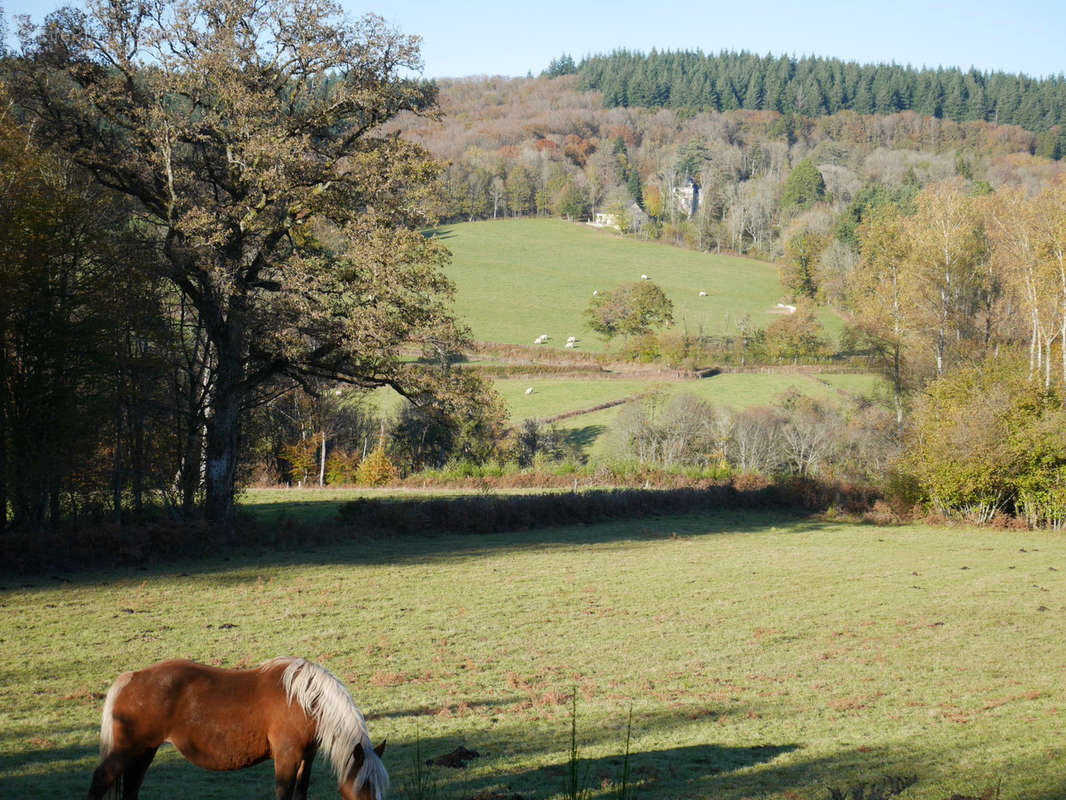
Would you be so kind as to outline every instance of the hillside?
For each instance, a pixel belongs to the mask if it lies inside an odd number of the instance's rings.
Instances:
[[[459,318],[471,327],[476,340],[528,346],[544,332],[551,337],[546,347],[562,348],[569,336],[578,336],[580,350],[602,352],[606,344],[588,329],[582,316],[595,290],[604,291],[648,275],[673,301],[676,330],[711,335],[737,334],[737,321],[748,315],[753,326],[764,327],[776,318],[773,308],[786,297],[774,265],[756,260],[668,248],[561,220],[536,218],[456,224],[439,229],[436,233],[454,256],[448,272],[458,289],[454,307]]]
[[[594,290],[608,290],[646,275],[664,289],[674,305],[675,331],[708,336],[738,336],[738,321],[762,329],[782,316],[775,307],[786,295],[773,264],[742,257],[696,252],[623,237],[614,232],[554,219],[521,218],[444,226],[433,232],[454,254],[447,271],[456,285],[455,312],[481,344],[518,346],[474,355],[470,367],[495,369],[504,373],[492,382],[507,406],[512,426],[528,419],[554,422],[585,455],[598,455],[622,406],[596,407],[651,394],[689,393],[718,406],[740,408],[771,403],[790,388],[822,401],[841,402],[851,393],[874,394],[877,382],[872,376],[852,376],[850,381],[835,382],[841,376],[790,374],[730,374],[700,381],[663,368],[649,368],[614,358],[623,344],[619,339],[609,344],[588,330],[583,315]],[[840,318],[824,309],[819,316],[831,340],[842,327]],[[569,336],[579,337],[573,353],[563,347]],[[552,338],[543,345],[532,344],[544,332]]]
[[[825,245],[818,257],[819,269],[839,277],[853,269],[857,257],[855,238],[837,235],[840,221],[860,222],[867,209],[870,191],[886,191],[895,198],[947,180],[963,180],[973,193],[1019,187],[1032,195],[1066,172],[1066,163],[1042,156],[1058,154],[1047,135],[983,119],[958,122],[946,116],[924,115],[913,108],[888,114],[862,114],[848,108],[822,116],[806,116],[793,110],[640,107],[606,107],[602,91],[579,91],[579,75],[517,79],[482,78],[440,82],[439,95],[440,118],[403,114],[385,128],[423,146],[445,166],[435,200],[437,217],[448,222],[531,216],[588,219],[596,212],[625,210],[638,202],[652,221],[633,236],[711,253],[727,251],[775,261],[786,258],[788,240],[801,231],[814,231]],[[783,189],[794,168],[809,160],[820,172],[825,188],[813,206],[789,204]],[[691,178],[701,193],[695,212],[682,213],[670,200],[675,190]]]

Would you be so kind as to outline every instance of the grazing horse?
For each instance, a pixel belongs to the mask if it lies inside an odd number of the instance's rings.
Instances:
[[[94,773],[87,799],[98,800],[110,789],[125,800],[134,800],[158,747],[169,741],[192,763],[211,770],[237,770],[273,757],[275,765],[276,800],[305,800],[313,761],[319,748],[324,750],[337,776],[342,800],[383,800],[390,780],[380,758],[385,744],[373,748],[365,720],[345,686],[325,668],[300,658],[280,657],[246,670],[221,669],[181,660],[164,662],[118,676],[105,698],[101,727],[101,763]]]

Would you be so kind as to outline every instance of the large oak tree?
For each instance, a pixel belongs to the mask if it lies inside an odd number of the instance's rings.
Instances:
[[[404,362],[413,351],[441,354],[459,347],[463,340],[444,304],[451,288],[441,270],[447,252],[422,235],[424,201],[439,169],[417,145],[379,133],[381,124],[403,111],[433,112],[435,88],[411,77],[420,68],[419,39],[399,34],[371,15],[351,23],[330,0],[88,0],[86,14],[69,8],[52,14],[41,29],[22,31],[22,57],[16,62],[19,100],[39,131],[107,186],[132,199],[159,250],[166,275],[195,308],[212,344],[205,479],[207,517],[224,521],[232,510],[242,414],[266,386],[313,377],[345,380],[362,386],[391,385],[410,397],[426,394],[426,376]]]

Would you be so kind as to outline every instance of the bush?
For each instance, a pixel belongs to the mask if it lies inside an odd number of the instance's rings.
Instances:
[[[619,414],[611,433],[611,445],[616,455],[625,460],[632,460],[641,465],[652,465],[660,467],[703,466],[717,460],[721,447],[719,440],[720,431],[716,425],[716,411],[707,403],[692,395],[681,393],[665,399],[658,395],[650,395],[627,404]]]
[[[1066,523],[1066,444],[1061,433],[1066,427],[1066,407],[1061,392],[1044,388],[1038,379],[1030,379],[1025,361],[1001,356],[974,367],[960,369],[933,382],[918,402],[901,469],[918,487],[920,499],[938,511],[967,516],[985,523],[1001,512],[1022,514],[1033,525],[1061,527]]]
[[[396,477],[396,471],[385,451],[384,442],[380,441],[377,447],[359,464],[356,475],[358,484],[368,486],[382,486]]]
[[[766,353],[769,358],[776,360],[816,359],[825,356],[827,344],[824,329],[816,318],[812,307],[806,303],[800,303],[795,312],[782,317],[770,324],[766,329],[764,347]]]
[[[654,363],[660,356],[659,342],[654,333],[646,333],[627,340],[620,353],[621,359],[643,363]]]
[[[360,456],[358,452],[347,453],[342,450],[335,450],[326,457],[325,474],[327,484],[334,486],[350,485],[358,482],[358,470],[360,462]]]

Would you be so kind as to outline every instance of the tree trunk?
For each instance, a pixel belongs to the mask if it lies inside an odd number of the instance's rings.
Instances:
[[[194,515],[197,494],[200,484],[202,469],[202,460],[203,444],[199,420],[189,420],[190,427],[184,436],[184,447],[180,470],[180,483],[182,518],[189,521]]]
[[[211,522],[228,524],[232,516],[240,429],[240,412],[243,398],[242,383],[242,362],[239,343],[244,338],[228,327],[219,347],[214,395],[210,403],[206,434],[205,517]]]
[[[232,514],[235,490],[235,474],[237,450],[239,438],[239,399],[236,392],[232,390],[224,394],[221,385],[212,407],[207,427],[205,493],[205,517],[210,521],[218,523],[228,523]]]
[[[319,473],[319,486],[320,488],[324,487],[326,456],[326,433],[324,428],[321,433],[321,447]]]

